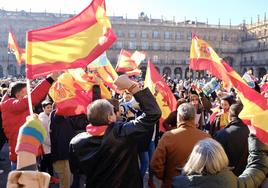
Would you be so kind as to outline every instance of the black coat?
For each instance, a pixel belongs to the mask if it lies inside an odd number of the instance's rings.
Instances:
[[[80,132],[85,131],[86,126],[88,123],[85,115],[69,116],[71,117],[55,115],[55,109],[50,115],[50,129],[51,151],[51,162],[55,162],[59,160],[69,160],[69,144],[71,140],[76,134]]]
[[[110,124],[103,137],[90,136],[88,133],[81,133],[72,139],[70,146],[71,150],[78,160],[80,164],[79,165],[82,171],[86,174],[87,178],[86,183],[88,188],[139,188],[143,187],[143,181],[140,174],[138,159],[138,149],[143,140],[147,140],[147,135],[154,130],[154,126],[161,116],[161,112],[154,98],[149,89],[145,89],[133,95],[139,104],[143,114],[138,117],[133,121],[121,124],[118,123]]]
[[[215,133],[214,137],[223,147],[228,157],[229,161],[229,166],[234,167],[235,167],[233,171],[237,176],[241,174],[246,167],[247,162],[248,150],[248,141],[249,130],[247,126],[243,123],[241,119],[237,118],[232,121],[223,129]]]

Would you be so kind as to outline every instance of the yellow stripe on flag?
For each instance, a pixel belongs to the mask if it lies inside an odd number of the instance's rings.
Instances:
[[[66,63],[72,63],[75,59],[83,58],[87,56],[89,51],[91,51],[101,42],[100,39],[102,36],[104,31],[103,25],[100,25],[98,21],[97,23],[87,29],[83,31],[62,39],[50,41],[42,42],[28,42],[28,48],[31,52],[31,58],[28,59],[27,64],[31,64],[33,65],[45,63],[49,63],[53,64],[54,62],[58,60],[62,61]],[[107,28],[110,26],[108,18],[103,17],[102,20],[108,19],[104,22]],[[97,13],[102,12],[99,6]],[[39,55],[42,54],[42,56]]]

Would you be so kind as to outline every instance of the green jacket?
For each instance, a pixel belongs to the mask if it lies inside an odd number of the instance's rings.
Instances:
[[[172,184],[173,188],[255,188],[259,187],[264,180],[268,171],[268,156],[267,158],[268,150],[268,146],[260,142],[256,137],[251,135],[248,139],[249,146],[249,150],[248,163],[246,168],[242,174],[238,177],[234,175],[232,171],[228,169],[222,171],[214,175],[195,175],[185,176],[181,175],[173,178],[173,182]]]

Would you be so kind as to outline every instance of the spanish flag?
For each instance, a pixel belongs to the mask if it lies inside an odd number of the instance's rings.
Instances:
[[[117,74],[109,60],[106,55],[107,54],[103,54],[103,55],[96,59],[93,63],[88,66],[89,70],[94,70],[96,71],[96,75],[102,80],[104,84],[115,91],[117,91],[116,86],[113,84],[116,79],[118,78],[118,74]]]
[[[93,85],[99,85],[101,92],[101,97],[105,99],[109,99],[112,97],[111,94],[100,78],[96,77],[98,76],[94,74],[89,74],[85,72],[82,68],[79,68],[75,69],[71,69],[67,71],[72,75],[72,76],[75,80],[77,84],[79,84],[81,88],[85,91],[92,90]]]
[[[19,47],[16,39],[14,34],[11,32],[9,32],[8,35],[8,47],[7,47],[10,53],[14,54],[16,58],[18,64],[23,64],[21,63],[26,60],[23,58],[23,54],[25,53],[25,50],[20,48]]]
[[[55,103],[56,109],[56,113],[60,115],[64,115],[69,116],[81,114],[86,114],[87,107],[92,101],[93,94],[92,91],[94,85],[97,84],[94,75],[89,75],[81,68],[76,69],[70,69],[61,75],[55,83],[50,87],[49,94],[52,98]],[[111,98],[111,95],[107,88],[102,84],[104,83],[99,82],[100,87],[101,91],[101,97],[107,99]]]
[[[168,116],[172,111],[176,110],[176,106],[177,102],[171,90],[164,80],[159,74],[157,70],[155,68],[153,64],[154,63],[148,62],[146,74],[144,83],[144,87],[148,87],[152,93],[153,93],[156,98],[156,100],[162,112],[162,116],[160,120],[160,131],[164,132],[166,131],[164,127],[163,126],[163,122]]]
[[[190,68],[197,70],[209,70],[212,75],[232,85],[237,91],[239,97],[244,107],[242,111],[239,116],[255,133],[258,138],[264,143],[268,144],[268,124],[267,126],[268,118],[268,107],[267,100],[259,93],[253,89],[248,86],[247,84],[236,71],[220,58],[210,46],[204,41],[195,36],[193,37],[190,55]]]
[[[110,47],[116,39],[114,32],[112,31],[110,22],[105,11],[105,0],[93,0],[91,4],[86,9],[76,16],[71,19],[57,25],[42,29],[29,31],[27,35],[26,51],[27,55],[26,68],[26,78],[32,79],[46,75],[49,73],[73,68],[85,67]]]
[[[209,71],[212,75],[225,82],[225,86],[228,87],[230,86],[230,81],[228,77],[225,72],[225,69],[222,63],[222,60],[208,43],[198,37],[199,36],[194,35],[192,39],[192,42],[190,52],[190,68],[194,70],[205,70]]]
[[[132,54],[129,52],[123,49],[122,49],[118,58],[118,61],[116,67],[116,71],[118,72],[125,73],[129,76],[138,75],[140,75],[141,71],[138,67],[139,67],[140,63],[146,58],[146,54],[143,52],[136,51]]]
[[[231,68],[228,64],[224,63],[225,69],[226,67],[226,72],[232,84],[236,89],[239,97],[244,107],[242,111],[239,115],[239,116],[251,129],[261,141],[267,144],[268,144],[268,124],[267,126],[268,118],[268,106],[267,102],[268,102],[266,98],[255,90],[249,87],[247,83]]]
[[[96,70],[101,67],[106,66],[110,63],[109,59],[108,59],[105,51],[104,53],[94,60],[92,63],[88,64],[87,69],[88,67],[88,70],[92,71]]]

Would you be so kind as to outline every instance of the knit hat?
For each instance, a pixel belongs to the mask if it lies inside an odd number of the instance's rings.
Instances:
[[[44,127],[41,122],[36,115],[32,116],[29,116],[23,126],[20,127],[18,136],[17,140],[16,151],[17,154],[20,151],[26,151],[32,153],[36,155],[38,154],[38,149],[41,144],[43,144],[46,136],[46,131]]]

